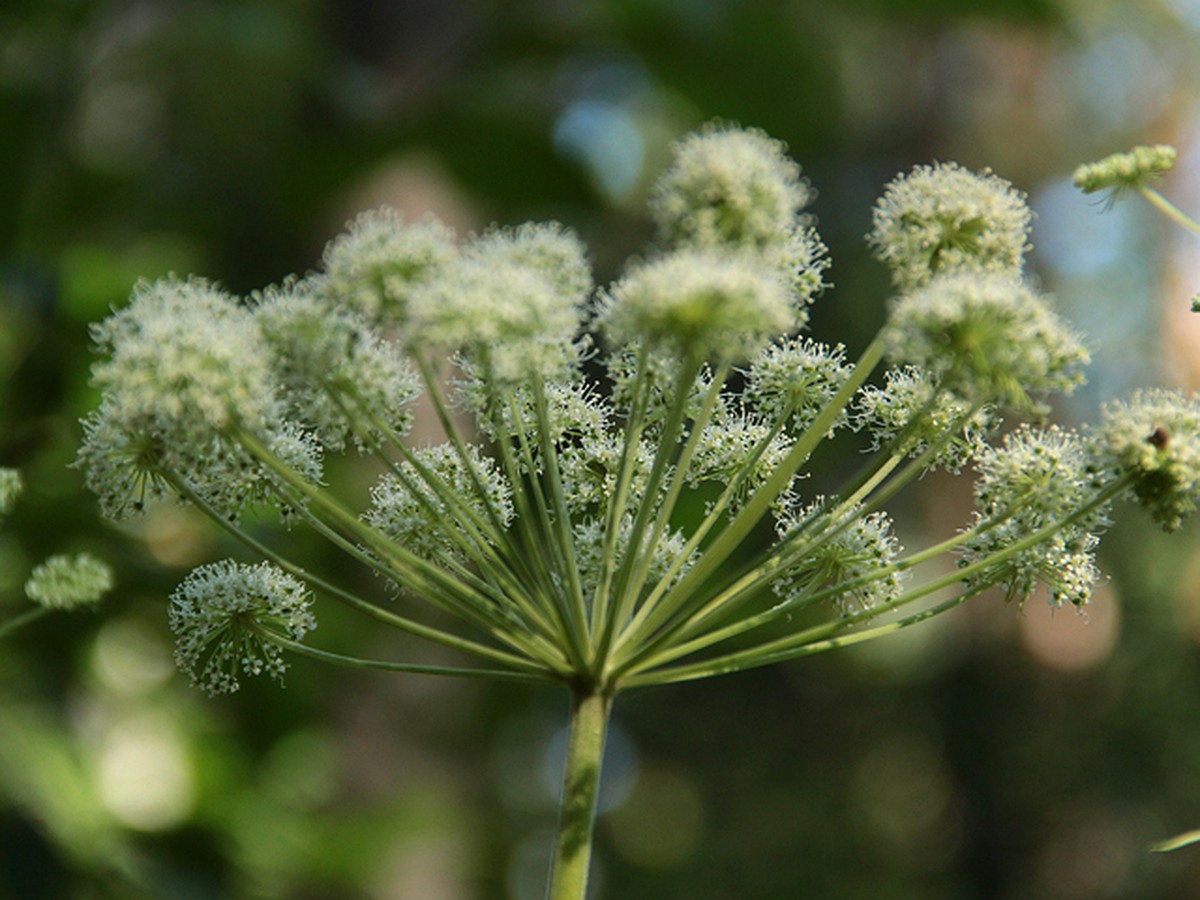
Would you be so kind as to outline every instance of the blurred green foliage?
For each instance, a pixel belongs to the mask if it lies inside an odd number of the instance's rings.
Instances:
[[[1029,0],[760,0],[556,0],[242,0],[7,0],[0,16],[0,464],[20,467],[30,488],[0,534],[0,614],[23,609],[20,586],[32,563],[51,552],[88,549],[115,565],[119,587],[98,612],[48,618],[0,645],[0,898],[392,898],[429,900],[540,896],[555,806],[555,744],[566,699],[536,691],[292,667],[285,691],[257,683],[218,703],[189,690],[172,669],[163,600],[190,565],[237,552],[186,512],[164,510],[121,532],[101,523],[70,464],[89,397],[87,323],[123,301],[136,278],[195,271],[244,292],[316,264],[322,242],[359,208],[387,201],[414,215],[431,208],[463,230],[552,216],[579,230],[592,249],[601,282],[650,235],[638,209],[669,140],[712,116],[760,126],[786,140],[821,192],[815,210],[833,255],[835,289],[814,312],[820,336],[861,344],[877,327],[887,286],[861,245],[874,196],[898,169],[934,158],[991,166],[1034,193],[1085,160],[1144,136],[1178,141],[1192,129],[1195,5],[1180,1],[1140,15],[1124,4]],[[1195,536],[1167,544],[1133,516],[1106,541],[1113,589],[1097,599],[1091,625],[1007,609],[990,597],[909,641],[718,681],[622,697],[597,860],[600,895],[623,898],[1076,898],[1193,896],[1200,888],[1200,856],[1146,854],[1147,844],[1200,823],[1200,573],[1187,557]],[[1044,276],[1068,298],[1103,281],[1153,291],[1167,262],[1123,257],[1073,283],[1049,260]],[[966,485],[934,485],[939,504],[909,509],[906,527],[947,530],[965,518]],[[320,640],[330,648],[365,638],[333,609],[321,619]],[[1089,77],[1095,57],[1127,73],[1129,84]],[[428,650],[389,644],[378,653],[408,659]],[[1127,333],[1136,351],[1157,337]]]

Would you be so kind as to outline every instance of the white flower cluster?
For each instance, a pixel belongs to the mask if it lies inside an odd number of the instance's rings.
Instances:
[[[1018,272],[1029,243],[1028,237],[1032,215],[1023,196],[1006,181],[988,172],[976,174],[953,163],[917,167],[889,184],[875,207],[870,241],[878,257],[889,265],[894,282],[901,291],[923,286],[939,274],[954,270],[981,274]]]
[[[312,595],[301,582],[267,562],[252,566],[226,560],[195,569],[170,597],[169,625],[176,638],[175,661],[195,684],[211,694],[234,692],[240,688],[239,674],[256,675],[267,674],[280,681],[286,668],[277,638],[299,641],[317,625],[311,611]]]
[[[890,518],[883,512],[864,513],[853,508],[836,520],[828,517],[829,498],[819,497],[809,505],[792,507],[781,514],[777,521],[777,530],[781,537],[797,541],[801,547],[798,560],[790,563],[784,576],[775,582],[775,589],[789,605],[799,605],[815,594],[829,592],[842,612],[866,611],[892,603],[901,595],[907,574],[892,567],[902,548],[893,532]]]
[[[873,437],[872,450],[906,447],[908,455],[918,458],[932,451],[928,465],[958,472],[985,448],[987,437],[995,426],[992,408],[987,406],[973,408],[953,392],[937,390],[933,374],[916,366],[908,365],[886,371],[883,386],[865,385],[856,398],[854,428],[869,431]],[[924,427],[910,428],[919,421]],[[932,446],[936,440],[941,446]]]
[[[981,568],[968,581],[973,585],[1005,584],[1008,599],[1024,603],[1039,583],[1045,585],[1054,604],[1070,603],[1078,607],[1088,603],[1093,587],[1100,577],[1093,556],[1101,533],[1108,525],[1108,504],[1090,505],[1097,495],[1097,481],[1087,449],[1077,435],[1054,426],[1042,429],[1023,426],[1007,436],[1000,447],[986,447],[976,462],[980,477],[976,486],[977,518],[973,532],[965,546],[961,564],[982,563]],[[1049,527],[1053,530],[1039,542],[1015,551],[1025,539]]]
[[[1149,184],[1174,167],[1178,154],[1174,147],[1168,145],[1136,146],[1131,151],[1113,154],[1099,161],[1081,165],[1076,170],[1073,177],[1075,185],[1086,194],[1106,190],[1116,193],[1137,188]]]
[[[323,269],[239,300],[198,279],[139,285],[129,306],[95,328],[100,408],[87,419],[80,461],[106,512],[120,518],[160,495],[188,499],[261,554],[266,546],[242,530],[237,514],[248,504],[272,503],[396,586],[399,611],[370,602],[275,551],[262,566],[219,563],[194,571],[171,598],[179,664],[207,691],[234,690],[240,673],[281,675],[283,646],[296,646],[314,624],[307,585],[382,622],[489,661],[482,674],[553,680],[600,691],[718,674],[885,634],[937,612],[911,605],[958,581],[958,602],[995,583],[1022,601],[1041,583],[1057,604],[1083,605],[1099,575],[1092,557],[1112,500],[1129,491],[1168,529],[1195,510],[1200,488],[1200,407],[1195,400],[1153,391],[1110,406],[1085,441],[1062,429],[1019,426],[995,447],[988,444],[1002,413],[1044,413],[1046,396],[1079,386],[1088,354],[1080,338],[1021,277],[1031,218],[1023,196],[1003,179],[950,164],[919,167],[888,185],[876,209],[870,242],[898,289],[884,327],[856,360],[803,334],[810,303],[825,286],[826,250],[804,209],[814,194],[781,144],[756,130],[715,124],[680,142],[650,201],[659,243],[612,284],[596,291],[582,242],[559,224],[495,228],[461,241],[434,219],[411,222],[386,209],[361,215],[324,252]],[[975,519],[942,543],[903,557],[884,504],[930,468],[977,470]],[[822,442],[839,431],[864,433],[870,456],[839,486],[809,489]],[[341,498],[323,482],[325,458],[354,448],[381,472],[368,501]],[[405,438],[422,392],[446,439],[416,450]],[[956,554],[962,569],[913,586],[912,570],[941,553]],[[472,637],[409,617],[415,597],[468,627]],[[350,664],[386,666],[300,646],[309,655]],[[772,517],[777,539],[761,541]]]

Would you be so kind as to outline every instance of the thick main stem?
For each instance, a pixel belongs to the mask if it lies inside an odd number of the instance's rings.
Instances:
[[[565,762],[559,824],[555,842],[550,882],[546,900],[585,900],[602,762],[612,700],[611,694],[580,690],[573,694]]]

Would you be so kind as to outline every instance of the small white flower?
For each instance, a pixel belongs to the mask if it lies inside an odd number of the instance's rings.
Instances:
[[[472,540],[458,524],[462,512],[449,506],[445,498],[429,485],[414,463],[405,460],[398,466],[400,475],[386,473],[371,490],[371,506],[363,515],[363,520],[398,545],[425,558],[436,559],[449,555],[459,561],[466,560],[464,542]],[[513,518],[512,489],[492,459],[480,454],[477,448],[469,445],[470,470],[452,445],[442,444],[413,452],[417,462],[446,490],[486,522],[493,512],[505,526]],[[487,494],[481,498],[477,482]]]
[[[786,416],[792,429],[798,433],[807,429],[820,411],[834,396],[848,378],[852,367],[846,362],[842,345],[830,346],[805,338],[793,338],[769,345],[756,356],[749,367],[745,395],[747,402],[770,420],[775,421]],[[846,418],[843,413],[837,424],[845,424]]]
[[[785,145],[758,130],[727,127],[718,124],[709,126],[674,145],[674,165],[658,180],[651,202],[651,214],[664,241],[711,250],[723,248],[762,249],[779,246],[797,225],[797,215],[812,199],[812,190],[800,177],[800,167],[787,156]]]
[[[411,301],[412,321],[404,339],[422,351],[435,346],[462,353],[471,365],[478,365],[498,382],[517,382],[535,373],[548,380],[559,378],[578,361],[580,347],[575,343],[582,322],[582,303],[592,281],[579,242],[556,225],[493,231],[464,248],[459,260],[440,278],[414,294]]]
[[[1114,197],[1125,191],[1138,188],[1153,182],[1166,172],[1173,168],[1178,156],[1176,149],[1168,145],[1136,146],[1129,152],[1113,154],[1097,162],[1081,165],[1076,169],[1073,180],[1076,186],[1085,193],[1110,190]]]
[[[986,406],[972,412],[965,401],[950,391],[939,391],[931,376],[913,365],[886,371],[884,387],[865,385],[855,399],[854,428],[868,430],[874,438],[870,450],[881,450],[902,437],[909,442],[909,455],[915,457],[925,453],[931,443],[948,438],[944,447],[930,462],[930,467],[941,467],[957,473],[986,445],[986,438],[998,423],[992,409]],[[920,422],[913,422],[918,413],[922,416]],[[954,433],[946,434],[953,427]]]
[[[789,602],[803,602],[806,597],[845,585],[845,590],[834,595],[835,603],[843,615],[884,605],[899,596],[903,589],[906,573],[888,570],[902,549],[893,532],[890,518],[883,511],[863,515],[858,509],[849,510],[839,522],[830,521],[823,514],[831,504],[820,497],[807,506],[796,505],[783,511],[777,518],[776,529],[782,539],[813,543],[812,548],[787,568],[782,577],[775,582],[774,590]],[[822,534],[841,527],[832,537],[822,538]]]
[[[360,450],[382,442],[381,427],[403,435],[411,423],[411,405],[421,392],[418,377],[397,346],[379,336],[358,313],[330,306],[308,281],[298,281],[265,291],[256,297],[255,317],[271,355],[272,369],[285,414],[313,433],[327,451],[340,452],[352,441]]]
[[[301,582],[268,562],[252,566],[227,560],[194,569],[170,597],[169,624],[176,637],[175,658],[180,668],[190,676],[192,682],[210,694],[234,692],[240,687],[238,674],[257,675],[265,673],[280,681],[286,668],[278,642],[280,638],[299,642],[317,623],[311,612],[312,595]]]
[[[979,478],[975,490],[977,508],[976,526],[995,523],[971,537],[964,547],[961,565],[984,561],[1000,553],[1001,558],[967,580],[970,585],[1005,584],[1008,598],[1023,604],[1039,582],[1047,587],[1054,605],[1070,603],[1078,607],[1086,604],[1100,576],[1093,559],[1100,533],[1108,526],[1107,505],[1084,515],[1078,514],[1096,495],[1099,486],[1082,442],[1075,433],[1052,426],[1040,430],[1024,425],[1005,437],[1001,446],[984,448],[978,459]],[[1060,520],[1064,524],[1042,542],[1013,554],[1006,554],[1007,547]]]

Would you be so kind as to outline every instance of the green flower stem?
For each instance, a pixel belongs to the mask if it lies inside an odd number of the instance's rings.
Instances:
[[[644,546],[646,531],[655,510],[663,481],[677,451],[677,444],[685,419],[692,388],[703,367],[701,360],[689,355],[681,366],[670,408],[657,441],[657,448],[646,483],[643,501],[639,506],[631,529],[628,547],[617,574],[615,585],[616,598],[615,609],[607,622],[608,628],[603,636],[598,656],[602,659],[607,657],[607,652],[617,628],[621,627],[631,615],[641,590],[636,574],[642,552],[652,557],[654,546]],[[710,395],[715,391],[719,392],[719,385],[714,382]],[[704,404],[709,406],[709,397]]]
[[[564,771],[559,823],[554,845],[553,860],[547,900],[585,900],[592,845],[602,761],[612,701],[611,695],[598,692],[581,691],[573,694]]]
[[[787,660],[791,660],[880,638],[934,617],[957,607],[987,588],[981,586],[961,593],[936,605],[909,616],[873,627],[820,640],[812,640],[799,647],[764,655],[750,665],[731,665],[707,667],[703,665],[679,667],[638,677],[631,677],[624,682],[623,687],[635,687],[676,683],[740,671],[750,668]]]
[[[592,605],[592,633],[601,636],[601,643],[607,643],[612,632],[612,616],[611,601],[615,571],[619,527],[629,500],[629,489],[645,423],[645,414],[651,391],[651,381],[648,369],[649,350],[643,345],[638,351],[635,380],[628,419],[625,424],[621,461],[616,483],[605,510],[605,538],[601,581]]]
[[[567,586],[573,608],[571,618],[578,632],[577,639],[589,640],[587,632],[589,619],[576,557],[575,541],[571,531],[571,518],[566,502],[558,459],[558,452],[551,435],[551,424],[548,403],[542,378],[536,371],[532,379],[538,430],[541,444],[540,451],[545,460],[545,471],[550,489],[550,498],[554,508],[555,532],[561,544],[561,553],[566,565]]]
[[[548,683],[555,680],[547,673],[455,667],[402,663],[352,657],[320,649],[277,635],[270,635],[269,639],[285,649],[316,660],[350,668],[432,675],[541,683]]]
[[[1152,844],[1148,849],[1152,852],[1170,852],[1192,844],[1200,843],[1200,828],[1178,835],[1166,840]]]
[[[675,612],[686,604],[716,573],[718,569],[746,538],[778,495],[787,488],[796,472],[826,435],[857,390],[883,358],[884,346],[882,335],[878,335],[864,351],[849,378],[823,408],[783,461],[762,486],[713,541],[702,556],[687,574],[672,586],[654,610],[641,620],[630,622],[618,640],[617,647],[638,646]]]
[[[447,407],[431,367],[428,362],[418,350],[412,348],[410,352],[418,367],[427,394],[430,398],[439,421],[452,444],[464,467],[470,474],[477,494],[485,504],[497,533],[503,533],[506,529],[499,512],[490,501],[490,496],[481,481],[467,450],[465,442]]]
[[[531,486],[530,492],[523,489],[528,480],[523,477],[510,440],[502,436],[495,441],[496,451],[507,478],[513,489],[513,502],[516,513],[515,528],[530,559],[529,563],[531,596],[540,602],[547,617],[558,624],[554,629],[556,635],[575,635],[563,606],[561,594],[553,580],[554,562],[548,552],[545,532],[539,532],[535,526],[540,517],[531,504],[531,495],[536,487],[534,470],[530,469],[528,482]],[[500,410],[509,406],[511,395],[504,402],[497,392],[495,382],[489,380],[488,405],[498,423],[501,419]],[[577,671],[584,665],[585,657],[584,645],[572,639],[573,667]],[[513,428],[519,432],[519,420],[513,420]]]
[[[823,589],[799,601],[784,601],[756,615],[741,618],[729,625],[686,640],[699,631],[703,620],[722,608],[728,611],[729,605],[738,599],[752,596],[781,573],[782,559],[772,567],[766,565],[748,573],[720,594],[667,639],[662,638],[647,646],[640,656],[632,658],[627,665],[616,674],[638,674],[748,632],[778,619],[874,581],[911,568],[963,544],[978,534],[1000,524],[997,519],[967,531],[961,532],[924,550],[876,570],[869,575]],[[648,653],[665,644],[669,646],[656,653]],[[837,624],[844,625],[849,619],[840,619]]]
[[[185,481],[173,476],[168,476],[171,484],[179,493],[237,540],[291,574],[345,605],[386,624],[423,639],[534,673],[545,671],[524,657],[466,639],[393,613],[360,598],[299,566],[256,539],[217,511]],[[565,665],[556,670],[561,675],[569,673]]]
[[[680,679],[681,674],[688,680],[738,671],[808,654],[807,645],[841,636],[837,633],[907,605],[986,570],[1039,543],[1113,499],[1129,487],[1134,476],[1124,476],[1100,491],[1091,501],[1062,519],[1056,520],[997,552],[906,592],[891,602],[807,629],[801,632],[747,649],[671,669],[646,672],[648,665],[639,666],[640,675],[627,674],[621,681],[622,688],[648,684],[669,683]],[[954,545],[947,541],[916,554],[903,562],[882,568],[872,578],[879,577],[902,566],[909,568]],[[880,636],[891,630],[868,629],[860,633]],[[965,532],[949,540],[961,544],[969,535]],[[840,585],[825,593],[842,593],[850,585]],[[992,585],[983,584],[969,590],[972,595]],[[924,620],[928,615],[916,614],[914,621]],[[944,604],[934,608],[942,612]]]
[[[704,429],[710,420],[731,367],[726,363],[720,366],[692,424],[687,441],[675,465],[673,475],[653,528],[642,550],[642,556],[634,572],[630,583],[634,588],[626,593],[635,599],[647,577],[653,561],[655,548],[665,531],[687,478],[687,474]],[[639,612],[645,609],[647,616],[662,593],[655,592],[645,600]],[[678,558],[681,562],[687,559],[687,554],[680,554]],[[624,620],[624,616],[619,616],[618,621]]]
[[[1200,234],[1200,225],[1163,197],[1156,189],[1143,185],[1138,185],[1137,190],[1148,202],[1172,221],[1193,233]]]
[[[552,570],[566,590],[550,588],[574,661],[581,670],[586,667],[589,654],[589,638],[587,634],[587,616],[584,610],[573,541],[569,531],[569,515],[566,511],[558,479],[557,454],[553,447],[543,452],[545,459],[541,460],[541,475],[525,422],[513,393],[509,392],[506,399],[525,466],[540,534],[552,561]],[[549,444],[549,424],[544,405],[537,407],[538,431]],[[547,486],[550,490],[549,500],[546,491]],[[559,488],[556,499],[555,486]]]
[[[780,433],[790,413],[777,418],[770,431],[760,440],[729,482],[690,537],[681,552],[677,554],[671,565],[645,600],[630,623],[630,628],[636,627],[654,607],[671,585],[693,553],[700,545],[709,532],[721,519],[736,495],[750,475],[761,456]]]
[[[543,610],[529,601],[515,567],[498,552],[497,548],[507,546],[499,533],[493,532],[477,512],[430,470],[428,466],[407,447],[396,433],[377,418],[365,404],[361,410],[386,437],[389,443],[414,469],[422,480],[445,506],[446,510],[435,509],[428,495],[419,489],[410,477],[387,454],[377,453],[377,457],[425,510],[436,516],[452,515],[462,528],[449,530],[445,533],[456,540],[459,547],[479,568],[481,572],[545,634],[553,633],[554,629]],[[464,451],[461,461],[468,470],[477,493],[486,505],[490,505],[473,463]],[[471,540],[461,540],[461,535],[469,536]]]
[[[304,508],[304,504],[296,504],[301,514],[317,530],[352,556],[377,571],[386,566],[385,573],[452,614],[471,622],[497,638],[547,664],[559,655],[557,648],[539,635],[528,633],[525,628],[517,628],[498,611],[495,599],[423,559],[388,541],[318,489],[307,483],[271,454],[252,434],[241,429],[236,436],[250,452],[276,474],[283,483],[324,510],[347,533],[353,535],[381,559],[374,559]]]
[[[28,624],[49,614],[51,610],[46,607],[35,606],[0,624],[0,639]]]

